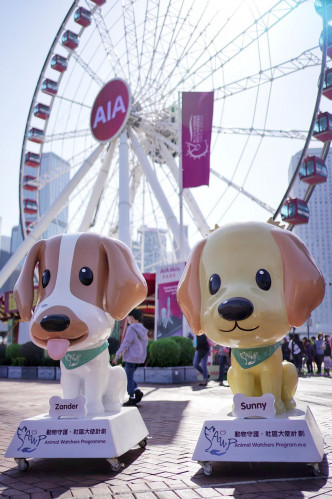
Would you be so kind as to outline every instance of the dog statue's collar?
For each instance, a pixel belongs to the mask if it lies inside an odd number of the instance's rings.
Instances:
[[[269,358],[281,345],[281,340],[279,342],[273,345],[248,349],[232,348],[232,353],[239,364],[243,369],[248,369],[257,365]]]
[[[84,350],[80,350],[67,352],[61,360],[66,369],[71,370],[79,367],[92,360],[104,351],[108,346],[108,341],[105,341],[105,343],[98,347],[90,349]]]

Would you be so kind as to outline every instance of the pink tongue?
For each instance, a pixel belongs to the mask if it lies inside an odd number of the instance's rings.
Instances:
[[[52,339],[47,341],[47,349],[50,357],[55,360],[60,360],[65,354],[70,344],[70,342],[66,339]]]

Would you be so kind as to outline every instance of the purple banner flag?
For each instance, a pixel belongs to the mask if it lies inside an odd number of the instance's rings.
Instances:
[[[210,163],[210,150],[212,126],[214,92],[182,92],[182,156],[183,188],[189,188],[204,185],[209,185]]]

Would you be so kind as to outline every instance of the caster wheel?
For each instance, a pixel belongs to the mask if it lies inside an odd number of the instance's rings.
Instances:
[[[212,463],[207,461],[208,462],[199,462],[199,463],[202,467],[204,474],[209,476],[212,475],[213,471],[213,468]]]
[[[308,465],[310,468],[311,472],[313,475],[314,476],[318,476],[320,473],[320,471],[318,463],[311,463]]]
[[[18,466],[19,471],[27,471],[29,467],[29,463],[26,459],[22,458],[14,458],[14,459]]]
[[[147,440],[146,438],[142,440],[141,440],[138,445],[142,448],[145,448],[147,444]]]
[[[117,458],[109,458],[111,459],[107,459],[111,467],[112,471],[114,471],[116,472],[121,470],[124,466],[124,464],[120,462]]]

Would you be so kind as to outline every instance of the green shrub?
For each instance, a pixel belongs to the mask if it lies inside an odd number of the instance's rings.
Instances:
[[[49,367],[60,367],[60,360],[55,360],[50,357],[47,352],[46,350],[45,353],[45,354],[40,365],[42,366]]]
[[[17,365],[16,363],[16,359],[19,357],[21,357],[21,345],[12,343],[14,344],[11,344],[7,345],[6,350],[6,357],[10,359],[12,365]]]
[[[147,354],[146,359],[143,365],[141,366],[151,366],[151,356],[150,352],[151,346],[154,342],[154,340],[149,339],[148,341],[147,350]]]
[[[0,365],[5,365],[6,351],[6,345],[4,344],[0,344]]]
[[[181,355],[181,348],[179,344],[175,341],[170,338],[165,338],[153,342],[149,348],[150,356],[150,367],[166,367],[179,366],[179,363]]]
[[[20,354],[25,359],[24,364],[24,365],[29,366],[39,366],[43,365],[43,363],[45,355],[45,351],[30,341],[26,343],[21,345]]]
[[[11,365],[14,366],[24,366],[25,364],[25,358],[20,356],[17,357],[11,360]]]
[[[179,345],[181,349],[181,353],[180,360],[178,366],[190,366],[192,365],[195,352],[195,349],[192,342],[189,338],[178,336],[174,336],[170,338],[170,339],[174,341]]]

